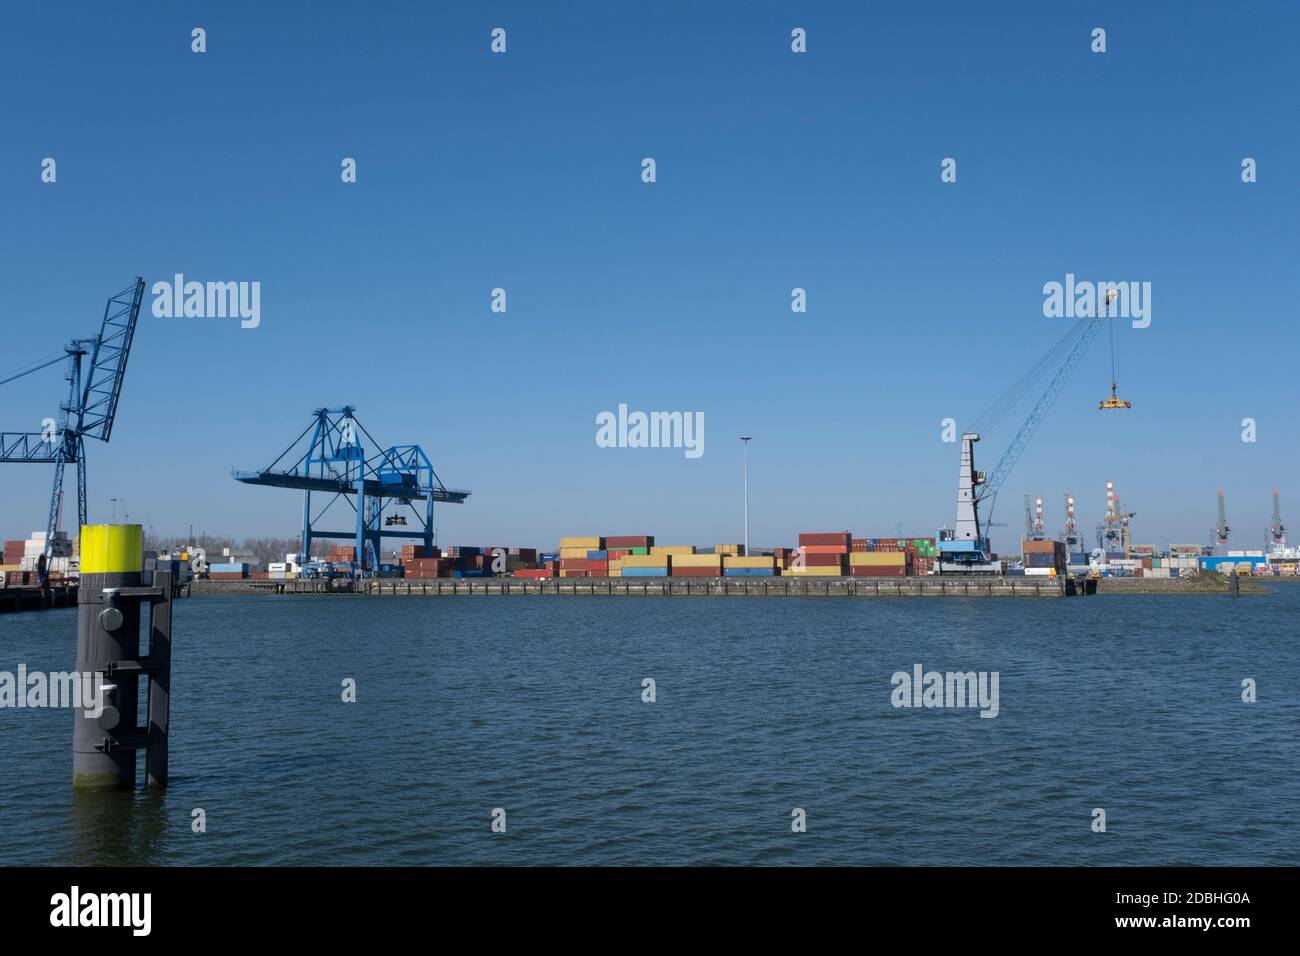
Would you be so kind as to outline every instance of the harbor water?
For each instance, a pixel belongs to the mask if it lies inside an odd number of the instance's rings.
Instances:
[[[1015,599],[444,598],[329,596],[198,596],[175,604],[170,786],[164,793],[74,794],[70,787],[72,715],[67,709],[0,708],[0,861],[7,865],[889,864],[1230,865],[1299,863],[1300,667],[1295,647],[1300,585],[1287,581],[1263,596],[1132,595],[1046,601]],[[74,663],[74,612],[59,610],[0,617],[0,671],[69,671]],[[979,707],[896,707],[892,675],[924,670],[998,674],[997,716],[981,718]],[[1246,678],[1256,681],[1258,701],[1242,702]],[[806,832],[792,832],[795,809],[806,813]],[[343,702],[346,680],[355,680],[356,702]],[[496,809],[504,810],[505,833],[491,829]],[[1106,832],[1093,832],[1097,808],[1105,811]],[[194,830],[195,810],[202,810],[207,832]]]

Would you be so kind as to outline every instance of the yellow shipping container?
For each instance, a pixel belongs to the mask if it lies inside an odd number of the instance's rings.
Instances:
[[[695,552],[695,546],[655,546],[651,548],[651,556],[658,555],[693,555]]]
[[[724,559],[724,568],[754,568],[775,569],[775,556],[731,556]]]
[[[616,569],[611,567],[608,573],[608,577],[621,577],[622,573],[621,569]]]
[[[586,537],[562,537],[560,540],[560,549],[582,549],[584,553],[582,556],[585,557],[585,552],[589,550],[603,550],[603,538],[596,536],[590,536]]]
[[[833,576],[838,577],[843,575],[839,567],[832,566],[807,566],[800,568],[792,567],[785,570],[781,573],[799,576]]]
[[[593,549],[573,547],[571,548],[560,548],[560,557],[563,559],[573,559],[571,558],[587,559],[589,550],[600,550],[598,549]]]
[[[635,568],[666,568],[672,559],[667,555],[626,555],[621,560],[622,569]]]
[[[719,544],[714,546],[714,553],[727,556],[737,556],[744,555],[744,546],[740,544]]]
[[[704,567],[721,568],[723,559],[720,555],[699,554],[675,554],[672,558],[672,567]]]
[[[559,573],[561,577],[587,577],[587,571],[571,570],[561,570]]]
[[[906,552],[851,552],[849,556],[849,562],[851,566],[879,566],[896,567],[906,565]]]

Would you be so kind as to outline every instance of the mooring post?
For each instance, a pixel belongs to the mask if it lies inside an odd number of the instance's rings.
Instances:
[[[165,786],[171,638],[172,573],[154,571],[152,586],[143,587],[143,537],[141,525],[103,525],[81,527],[81,574],[78,598],[76,673],[99,677],[98,698],[75,711],[73,746],[73,788],[89,790],[132,788],[136,784],[136,751],[146,750],[148,782]],[[139,727],[139,678],[149,678],[148,726]],[[150,604],[149,654],[142,658],[140,629],[144,604]]]

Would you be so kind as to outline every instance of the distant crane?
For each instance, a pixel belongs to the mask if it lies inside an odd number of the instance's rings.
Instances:
[[[1113,481],[1107,480],[1107,507],[1102,523],[1097,526],[1098,547],[1108,555],[1122,554],[1127,558],[1129,549],[1128,536],[1128,521],[1137,513],[1123,511],[1118,494],[1115,490]]]
[[[356,575],[362,577],[367,569],[377,571],[383,537],[420,538],[427,549],[433,546],[433,508],[435,502],[463,503],[472,492],[446,488],[419,445],[395,445],[367,457],[361,436],[380,446],[356,418],[354,406],[315,409],[312,422],[268,467],[259,471],[232,471],[233,478],[245,484],[304,490],[302,546],[302,562],[310,561],[312,538],[333,539],[355,537]],[[355,510],[354,531],[317,531],[315,524],[341,498]],[[405,526],[405,515],[398,514],[402,521],[384,520],[386,510],[406,506],[419,522],[409,530],[393,530]],[[331,496],[323,509],[313,515],[312,492]],[[412,504],[420,500],[427,503],[422,518]]]
[[[1042,540],[1045,536],[1041,496],[1036,498],[1036,511],[1031,514],[1030,495],[1024,495],[1025,513],[1025,539],[1030,540]]]
[[[1059,538],[1066,546],[1067,555],[1081,555],[1084,551],[1083,538],[1078,530],[1075,515],[1075,500],[1073,494],[1065,493],[1066,521]]]
[[[1117,294],[1113,289],[1107,292],[1104,305],[1099,305],[1096,315],[1082,317],[961,435],[956,519],[953,529],[941,528],[938,533],[939,573],[994,573],[998,570],[987,533],[989,523],[981,519],[980,506],[985,503],[990,518],[998,492],[1104,323],[1113,321],[1104,313]],[[981,433],[993,428],[1054,368],[1046,387],[990,474],[979,471],[974,466],[974,444],[981,440]],[[1112,346],[1112,399],[1098,404],[1100,408],[1129,408],[1132,404],[1118,399]]]
[[[1226,521],[1224,491],[1218,490],[1218,521],[1213,533],[1216,553],[1225,554],[1228,548],[1230,534],[1231,530]]]
[[[1286,550],[1287,544],[1286,529],[1281,519],[1279,492],[1275,487],[1272,491],[1273,505],[1273,519],[1269,531],[1270,542],[1273,550],[1278,551]]]
[[[1122,551],[1126,559],[1131,556],[1130,519],[1137,516],[1135,512],[1121,512],[1121,541]]]
[[[98,336],[69,341],[58,356],[41,360],[0,380],[0,386],[60,362],[66,362],[67,399],[59,405],[58,419],[47,419],[41,432],[0,432],[0,462],[54,463],[54,476],[46,528],[45,555],[50,557],[62,519],[64,471],[66,465],[76,466],[77,515],[78,529],[87,523],[86,437],[107,443],[110,439],[145,287],[143,278],[137,277],[134,283],[108,300]],[[83,381],[83,359],[89,358]]]

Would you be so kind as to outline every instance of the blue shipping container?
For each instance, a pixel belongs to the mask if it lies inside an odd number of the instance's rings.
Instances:
[[[587,559],[589,560],[604,561],[609,560],[609,555],[608,550],[589,550],[587,553]]]
[[[623,577],[668,577],[668,569],[666,566],[653,568],[646,567],[624,568],[622,574]]]
[[[769,568],[742,568],[724,568],[724,576],[729,577],[774,577],[775,573],[773,569]]]
[[[1201,566],[1213,571],[1223,564],[1236,564],[1247,563],[1253,566],[1267,563],[1263,556],[1203,556],[1198,559]]]

